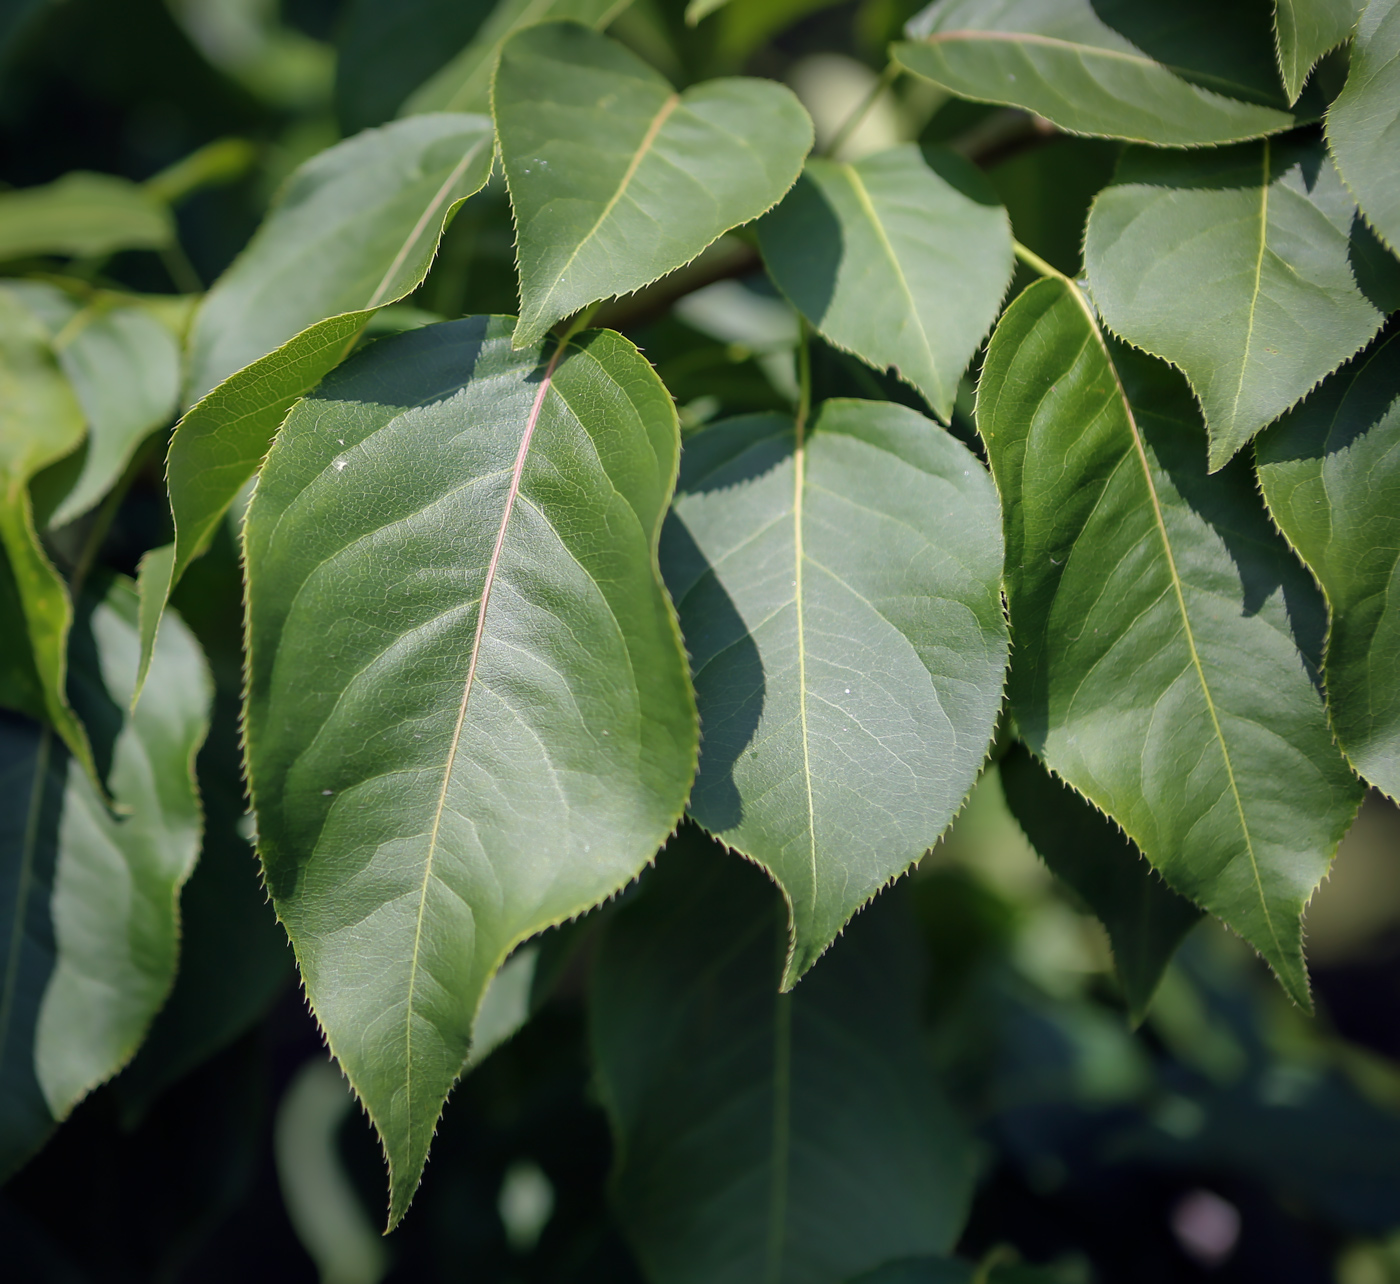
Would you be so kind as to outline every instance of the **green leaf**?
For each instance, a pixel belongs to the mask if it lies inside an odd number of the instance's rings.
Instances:
[[[686,6],[684,17],[687,25],[694,26],[706,17],[728,4],[730,0],[689,0]]]
[[[1205,475],[1200,424],[1184,383],[1161,364],[1104,341],[1085,297],[1068,280],[1035,283],[1008,309],[991,341],[978,394],[978,422],[1002,499],[1006,539],[1006,581],[1015,658],[1008,689],[1022,738],[1046,765],[1116,821],[1175,890],[1221,917],[1264,955],[1296,1002],[1309,1002],[1299,919],[1358,806],[1361,789],[1334,744],[1313,675],[1325,617],[1317,590],[1268,521],[1243,460],[1212,477]]]
[[[162,632],[152,693],[135,716],[125,713],[139,660],[135,595],[127,581],[113,578],[86,597],[73,633],[72,692],[92,735],[118,813],[114,813],[48,729],[14,715],[0,715],[0,775],[9,804],[0,815],[0,1068],[0,1175],[15,1171],[80,1099],[129,1060],[174,980],[179,941],[178,894],[199,852],[200,811],[192,764],[208,723],[209,681],[199,648],[178,620]]]
[[[1327,115],[1327,139],[1341,175],[1356,198],[1365,217],[1392,250],[1400,252],[1400,168],[1395,162],[1397,132],[1400,128],[1400,0],[1370,0],[1358,22],[1347,83]]]
[[[834,1284],[891,1258],[948,1251],[962,1228],[971,1192],[970,1150],[923,1053],[919,1020],[921,960],[916,931],[899,896],[886,895],[852,923],[827,960],[790,995],[776,992],[787,942],[785,907],[761,874],[686,827],[607,927],[593,970],[589,1011],[595,1065],[616,1141],[613,1201],[648,1279],[657,1284],[767,1284]]]
[[[1298,123],[1293,114],[1264,104],[1277,93],[1272,51],[1251,32],[1246,5],[1222,7],[1198,2],[1187,6],[1189,20],[1185,20],[1179,4],[1148,6],[1137,0],[940,0],[909,22],[907,42],[894,46],[894,56],[907,69],[961,97],[1023,108],[1045,117],[1066,132],[1127,139],[1164,146],[1196,146],[1223,143],[1276,133]]]
[[[439,1111],[470,1050],[474,1013],[488,981],[517,942],[606,898],[637,874],[677,821],[693,777],[698,731],[677,628],[657,570],[656,543],[674,483],[680,435],[668,394],[633,346],[610,332],[591,332],[550,353],[511,350],[511,318],[471,318],[390,337],[366,349],[291,413],[263,469],[245,524],[249,611],[248,768],[267,883],[296,948],[308,994],[333,1048],[386,1144],[392,1187],[390,1224],[400,1219],[416,1187]]]
[[[765,263],[779,288],[826,339],[881,369],[890,367],[921,392],[945,423],[951,415],[959,379],[995,319],[1014,267],[1010,224],[990,185],[972,165],[954,154],[906,144],[850,164],[813,158],[789,196],[757,226]]]
[[[634,291],[688,262],[724,232],[767,211],[791,188],[813,139],[811,122],[792,91],[771,81],[742,77],[711,81],[676,93],[662,76],[621,45],[576,24],[557,23],[528,29],[510,38],[503,50],[494,88],[494,108],[502,158],[515,215],[522,304],[514,342],[523,347],[537,343],[553,323],[598,300]]]
[[[540,23],[570,20],[600,31],[630,4],[632,0],[501,0],[472,42],[408,98],[399,114],[406,115],[439,110],[485,112],[490,110],[492,82],[503,45],[515,32]]]
[[[169,208],[134,183],[112,175],[74,171],[47,185],[0,193],[0,261],[50,254],[84,258],[102,257],[123,249],[163,249],[175,242],[174,224]]]
[[[1400,337],[1392,336],[1342,371],[1260,438],[1257,447],[1258,471],[1265,499],[1276,522],[1319,580],[1329,603],[1331,620],[1324,665],[1329,711],[1339,742],[1359,773],[1394,799],[1400,799],[1400,551]]]
[[[1202,404],[1209,435],[1209,467],[1217,470],[1257,433],[1374,337],[1389,310],[1400,305],[1400,266],[1368,248],[1374,243],[1320,143],[1298,145],[1265,141],[1234,148],[1179,154],[1129,148],[1111,185],[1095,201],[1086,232],[1085,257],[1094,300],[1106,324],[1124,339],[1182,368]]]
[[[1309,75],[1321,57],[1350,38],[1366,0],[1275,0],[1275,27],[1278,61],[1290,104],[1296,102]]]
[[[1052,872],[1076,892],[1107,929],[1129,1013],[1135,1025],[1141,1022],[1164,972],[1185,934],[1200,921],[1201,910],[1172,891],[1151,869],[1129,839],[1111,821],[1067,785],[1055,780],[1019,743],[997,764],[1007,804],[1026,836]]]
[[[1001,553],[996,496],[986,471],[967,449],[918,413],[890,403],[832,400],[807,432],[778,414],[744,417],[709,427],[689,440],[662,560],[691,658],[704,735],[702,762],[688,811],[708,830],[767,869],[780,884],[792,910],[792,945],[782,984],[789,989],[826,949],[856,910],[930,849],[953,818],[984,762],[1001,704],[1008,645],[1000,595]]]

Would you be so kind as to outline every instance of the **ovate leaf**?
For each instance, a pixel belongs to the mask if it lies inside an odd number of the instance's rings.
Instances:
[[[1105,926],[1112,946],[1115,964],[1132,1020],[1142,1021],[1162,975],[1186,933],[1200,920],[1201,910],[1171,890],[1118,827],[1072,789],[1052,777],[1019,743],[999,762],[999,774],[1009,808],[1029,840],[1053,873],[1075,891]]]
[[[1347,40],[1352,33],[1366,0],[1275,0],[1275,25],[1278,60],[1290,103],[1296,101],[1311,71],[1321,57]]]
[[[129,1060],[174,981],[179,940],[178,898],[199,849],[200,811],[192,764],[207,727],[210,685],[198,646],[178,619],[163,631],[154,666],[159,679],[136,715],[126,713],[139,658],[135,594],[128,581],[114,579],[86,598],[73,632],[72,693],[92,735],[107,786],[118,807],[114,813],[49,729],[15,715],[0,715],[0,770],[7,804],[0,812],[0,1153],[0,1175],[15,1171],[80,1099]]]
[[[1298,1003],[1309,1001],[1299,919],[1360,802],[1360,787],[1333,742],[1311,665],[1320,649],[1324,607],[1311,581],[1269,523],[1243,460],[1209,478],[1204,469],[1203,435],[1186,387],[1166,366],[1103,341],[1086,298],[1067,280],[1033,284],[1007,311],[990,345],[978,395],[978,422],[1002,499],[1007,546],[1006,577],[1015,658],[1008,689],[1022,737],[1043,763],[1115,820],[1175,890],[1220,916],[1261,952]]]
[[[1400,305],[1400,267],[1378,250],[1320,143],[1296,145],[1266,141],[1241,147],[1177,154],[1129,148],[1110,187],[1098,196],[1089,219],[1084,252],[1094,300],[1108,326],[1130,342],[1183,369],[1202,404],[1210,439],[1210,468],[1219,468],[1252,437],[1374,337],[1389,310]]]
[[[850,164],[812,158],[797,185],[758,228],[765,263],[780,289],[826,339],[880,368],[892,367],[919,391],[945,422],[951,414],[959,379],[996,316],[1014,265],[1010,224],[990,185],[973,166],[950,152],[922,151],[911,143]]]
[[[1067,132],[1128,139],[1165,146],[1196,146],[1234,141],[1279,132],[1297,123],[1293,114],[1267,104],[1273,71],[1271,50],[1250,28],[1248,6],[1188,5],[1185,21],[1179,5],[1145,5],[1139,0],[938,0],[909,23],[907,42],[896,45],[893,53],[905,68],[964,98],[1019,107],[1042,115]]]
[[[494,108],[501,153],[517,224],[522,315],[513,340],[521,346],[536,344],[553,323],[600,299],[636,290],[692,259],[722,233],[771,209],[791,186],[813,141],[811,121],[792,92],[774,82],[747,77],[716,80],[677,93],[661,75],[624,47],[577,24],[556,23],[523,30],[505,43],[495,83]]]
[[[618,1215],[653,1284],[769,1284],[835,1284],[893,1258],[948,1251],[961,1230],[971,1191],[970,1152],[922,1051],[918,1014],[921,966],[917,938],[901,900],[888,894],[853,922],[824,963],[791,994],[777,993],[787,935],[784,907],[762,875],[686,828],[609,925],[595,963],[589,1007],[593,1050],[619,1156],[613,1189]]]
[[[608,332],[592,332],[548,353],[511,350],[511,318],[475,318],[418,330],[373,344],[291,413],[262,472],[245,524],[249,606],[248,766],[268,887],[295,945],[308,994],[333,1049],[381,1134],[390,1162],[392,1224],[403,1215],[417,1183],[441,1105],[468,1056],[478,1004],[488,981],[517,942],[604,899],[637,874],[678,820],[693,777],[698,732],[677,628],[656,567],[657,538],[674,482],[679,438],[674,408],[658,379],[630,343]]]
[[[1000,595],[1001,552],[996,497],[985,469],[969,451],[926,418],[892,403],[832,400],[805,431],[779,415],[748,416],[708,427],[687,443],[673,519],[667,524],[662,559],[690,654],[704,735],[701,765],[688,810],[704,827],[769,870],[790,904],[792,943],[782,982],[787,989],[817,960],[857,909],[930,849],[954,816],[982,765],[1001,704],[1007,645]]]
[[[1341,746],[1363,777],[1400,800],[1400,339],[1393,335],[1336,376],[1260,438],[1257,448],[1259,478],[1272,516],[1322,584],[1329,603],[1331,618],[1324,668],[1329,710]]]
[[[1359,19],[1347,83],[1327,114],[1327,140],[1342,176],[1359,202],[1363,214],[1391,248],[1400,253],[1400,168],[1395,162],[1397,139],[1400,135],[1400,0],[1370,0]]]
[[[126,249],[161,249],[175,242],[174,223],[169,209],[136,184],[117,176],[75,171],[47,185],[0,193],[0,261],[39,255],[99,257]]]

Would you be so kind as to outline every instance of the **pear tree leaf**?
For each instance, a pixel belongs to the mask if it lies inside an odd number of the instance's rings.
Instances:
[[[169,208],[139,185],[114,175],[74,171],[49,184],[0,193],[0,261],[46,254],[95,259],[124,249],[163,249],[175,242],[174,222]]]
[[[178,618],[162,634],[154,666],[159,679],[138,713],[126,713],[139,658],[135,592],[124,578],[93,581],[72,633],[71,687],[74,703],[90,728],[115,812],[49,729],[17,715],[0,714],[0,774],[8,804],[0,813],[0,1168],[6,1177],[25,1161],[80,1099],[130,1059],[174,982],[179,944],[179,892],[199,852],[201,816],[192,763],[207,728],[211,688],[202,653]]]
[[[247,764],[267,885],[295,947],[309,998],[336,1055],[380,1133],[390,1163],[392,1225],[402,1217],[417,1184],[441,1106],[470,1053],[475,1015],[489,980],[518,942],[599,902],[631,880],[674,828],[692,783],[699,733],[678,629],[657,568],[657,540],[675,481],[680,433],[670,397],[638,351],[612,332],[590,332],[550,351],[511,349],[512,318],[466,318],[384,339],[362,351],[291,412],[263,468],[245,522],[249,625]]]
[[[1041,761],[1117,823],[1174,890],[1222,918],[1262,954],[1297,1003],[1309,1003],[1300,917],[1360,804],[1361,788],[1334,743],[1314,676],[1326,619],[1321,595],[1268,520],[1244,461],[1207,476],[1200,423],[1184,383],[1167,366],[1104,339],[1086,297],[1067,279],[1035,283],[1007,310],[990,344],[978,392],[977,419],[1002,500],[1006,542],[1006,582],[1015,655],[1008,691],[1021,737]]]
[[[503,164],[515,215],[522,312],[514,340],[520,347],[537,344],[552,324],[596,301],[636,290],[691,260],[723,233],[764,213],[790,189],[812,144],[812,123],[792,91],[774,82],[744,76],[706,82],[677,93],[659,73],[621,45],[576,23],[554,23],[519,31],[503,48],[494,88],[494,109]]]
[[[1272,517],[1318,579],[1327,598],[1331,617],[1323,670],[1332,722],[1342,748],[1361,775],[1396,800],[1400,800],[1400,337],[1393,334],[1325,384],[1258,440],[1256,450],[1259,479]]]
[[[997,316],[1014,264],[1010,224],[989,183],[971,164],[952,153],[905,144],[851,163],[812,158],[794,188],[757,227],[765,263],[777,286],[827,340],[881,369],[892,367],[922,395],[945,423],[951,415],[960,377]]]
[[[1000,595],[1002,553],[996,496],[984,466],[963,446],[920,414],[892,403],[830,399],[809,430],[780,415],[748,416],[709,426],[687,442],[673,515],[663,537],[663,565],[689,651],[704,734],[701,764],[688,812],[708,831],[768,869],[783,890],[791,909],[792,945],[782,984],[789,989],[827,948],[856,910],[930,849],[958,811],[986,756],[1001,704],[1008,645]]]
[[[1322,56],[1341,45],[1351,37],[1366,0],[1275,0],[1275,27],[1278,61],[1290,104],[1296,102],[1309,75]]]
[[[1185,373],[1201,403],[1209,434],[1209,467],[1217,470],[1256,434],[1374,337],[1389,311],[1400,305],[1400,266],[1379,250],[1320,143],[1294,144],[1266,141],[1227,148],[1178,154],[1130,147],[1113,182],[1094,202],[1085,237],[1086,266],[1095,303],[1108,327],[1134,345],[1170,361]]]
[[[777,993],[787,940],[786,909],[761,874],[686,826],[607,927],[593,969],[589,1007],[591,1038],[603,1098],[616,1140],[615,1207],[645,1271],[654,1284],[767,1284],[836,1284],[892,1258],[948,1252],[961,1231],[971,1192],[970,1149],[923,1053],[919,1016],[921,969],[917,932],[900,897],[888,893],[852,922],[827,959],[791,994]]]

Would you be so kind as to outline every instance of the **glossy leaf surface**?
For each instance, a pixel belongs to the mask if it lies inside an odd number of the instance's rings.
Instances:
[[[0,193],[0,261],[49,254],[79,257],[100,257],[126,249],[160,249],[175,241],[174,224],[169,210],[131,181],[112,175],[74,171],[47,185]]]
[[[1375,336],[1389,310],[1400,305],[1400,267],[1381,251],[1356,215],[1356,208],[1320,144],[1297,146],[1266,141],[1241,147],[1177,154],[1129,148],[1111,185],[1096,199],[1088,225],[1084,252],[1094,300],[1108,326],[1134,345],[1169,360],[1185,372],[1203,408],[1210,439],[1210,468],[1219,468],[1246,442]]]
[[[768,1284],[835,1284],[891,1258],[948,1251],[960,1231],[971,1190],[970,1153],[921,1049],[918,1013],[920,968],[916,936],[899,899],[890,893],[854,921],[827,959],[789,995],[777,994],[787,936],[782,902],[760,873],[686,827],[608,927],[595,964],[589,1002],[592,1042],[604,1099],[617,1141],[614,1203],[648,1278],[658,1284]]]
[[[1393,335],[1330,380],[1263,437],[1257,445],[1258,472],[1266,501],[1276,522],[1322,584],[1332,615],[1323,670],[1332,722],[1343,749],[1362,776],[1395,798],[1400,798],[1400,340]]]
[[[473,318],[385,339],[364,351],[292,412],[261,474],[245,527],[249,601],[248,765],[268,886],[296,948],[308,994],[336,1055],[378,1128],[391,1162],[391,1223],[401,1218],[417,1183],[441,1105],[468,1056],[477,1004],[491,976],[519,940],[604,900],[649,861],[679,817],[693,775],[698,733],[677,627],[656,566],[656,542],[674,482],[679,439],[675,414],[664,388],[631,344],[608,332],[589,332],[560,352],[512,351],[509,318]]]
[[[994,320],[1014,268],[1010,224],[991,187],[975,168],[951,152],[922,151],[911,143],[848,164],[812,158],[795,187],[757,227],[766,266],[781,290],[826,339],[881,369],[890,367],[920,391],[944,422],[951,414],[959,379]]]
[[[1218,915],[1259,950],[1298,1003],[1309,1002],[1299,918],[1359,805],[1360,788],[1334,744],[1313,675],[1325,619],[1316,588],[1270,524],[1242,461],[1212,478],[1205,474],[1202,432],[1185,386],[1169,369],[1129,350],[1106,346],[1084,297],[1068,282],[1047,279],[1031,287],[1008,309],[990,345],[978,396],[978,423],[1002,498],[1007,547],[1006,578],[1015,657],[1008,690],[1022,737],[1041,760],[1116,821],[1175,890]]]
[[[792,948],[782,983],[789,988],[816,961],[859,907],[929,850],[956,813],[982,765],[1001,703],[1007,648],[1000,594],[1001,551],[996,496],[986,471],[968,450],[926,418],[890,403],[833,399],[800,438],[791,419],[776,415],[744,417],[708,427],[687,442],[674,510],[663,539],[663,564],[690,655],[704,735],[701,764],[688,810],[706,829],[770,870],[791,906]]]
[[[771,209],[792,185],[813,140],[810,120],[793,93],[775,82],[750,78],[716,79],[677,93],[661,75],[624,47],[579,25],[559,23],[530,28],[510,38],[503,50],[494,90],[494,109],[503,162],[515,214],[522,314],[513,340],[522,347],[538,342],[553,323],[600,299],[631,292],[688,262],[723,233]]]
[[[1275,28],[1279,64],[1290,103],[1296,101],[1311,71],[1321,57],[1349,39],[1366,0],[1275,0]]]

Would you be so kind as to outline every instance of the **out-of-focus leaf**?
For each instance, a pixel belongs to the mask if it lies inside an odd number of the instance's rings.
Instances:
[[[1275,28],[1278,60],[1290,104],[1296,102],[1311,71],[1321,57],[1350,38],[1366,0],[1275,0]]]
[[[979,1284],[977,1269],[973,1264],[949,1258],[921,1257],[885,1265],[851,1280],[848,1284]]]
[[[1029,840],[1050,869],[1081,897],[1107,930],[1130,1015],[1135,1023],[1142,1021],[1162,975],[1185,934],[1200,920],[1201,910],[1169,889],[1120,829],[1071,788],[1055,780],[1019,743],[1000,760],[998,768],[1007,804]]]
[[[1200,424],[1184,383],[1162,364],[1104,341],[1087,300],[1068,280],[1044,280],[1032,286],[1007,310],[990,345],[978,395],[977,419],[1002,499],[1007,548],[1005,570],[1015,657],[1008,688],[1021,736],[1042,761],[1117,822],[1174,889],[1220,916],[1262,953],[1297,1003],[1309,1003],[1299,921],[1360,801],[1360,787],[1334,743],[1313,675],[1324,619],[1321,596],[1268,521],[1243,461],[1213,477],[1205,475]]]
[[[1293,145],[1268,140],[1238,147],[1178,154],[1135,148],[1126,151],[1113,184],[1096,199],[1086,232],[1085,257],[1094,301],[1109,327],[1135,345],[1183,369],[1203,407],[1209,438],[1210,469],[1218,469],[1258,432],[1374,337],[1389,311],[1400,305],[1400,266],[1376,246],[1368,270],[1367,249],[1375,244],[1320,143]]]
[[[118,813],[113,812],[49,729],[9,714],[0,723],[0,770],[8,805],[0,811],[0,1052],[0,1175],[15,1171],[81,1098],[130,1059],[174,980],[179,939],[178,894],[197,857],[201,819],[192,761],[207,728],[209,680],[198,646],[178,621],[164,631],[155,661],[159,680],[138,713],[125,713],[139,658],[135,595],[127,580],[112,579],[83,599],[83,614],[73,631],[72,695],[93,737]]]
[[[48,185],[0,193],[0,261],[47,254],[77,257],[100,257],[125,249],[163,249],[175,241],[174,223],[168,207],[133,182],[111,175],[75,171]]]
[[[721,52],[736,65],[742,65],[752,54],[773,37],[812,13],[831,7],[840,0],[743,0],[736,2],[727,2],[719,19],[718,44]]]
[[[1201,146],[1263,136],[1291,128],[1299,118],[1281,107],[1267,28],[1251,21],[1256,4],[1212,5],[1203,0],[1159,6],[1135,0],[937,0],[908,24],[908,41],[893,48],[901,65],[963,98],[1024,108],[1045,117],[1066,132],[1126,139],[1163,146]],[[1264,105],[1278,97],[1280,106]]]
[[[728,229],[757,217],[775,205],[796,179],[813,139],[811,121],[791,90],[770,81],[744,77],[710,81],[677,94],[663,77],[620,44],[573,23],[556,23],[521,31],[504,46],[493,96],[502,159],[517,223],[522,310],[514,341],[524,347],[538,342],[553,323],[600,299],[633,291],[685,264]]]
[[[1400,165],[1396,165],[1396,139],[1400,129],[1400,0],[1370,0],[1358,21],[1348,80],[1327,114],[1327,139],[1339,171],[1359,203],[1362,213],[1391,249],[1400,254]]]
[[[777,285],[814,327],[836,346],[852,352],[879,369],[890,367],[921,392],[944,422],[951,416],[959,379],[995,319],[1014,266],[1010,225],[989,184],[972,165],[950,152],[924,151],[909,143],[849,164],[812,158],[792,191],[757,227],[765,262]]]
[[[1393,335],[1338,374],[1260,438],[1257,448],[1258,471],[1266,502],[1276,522],[1321,583],[1332,614],[1323,669],[1331,720],[1341,746],[1359,772],[1393,799],[1400,799],[1400,337]]]
[[[249,595],[248,765],[267,883],[296,949],[307,991],[332,1047],[381,1134],[391,1163],[391,1224],[402,1216],[417,1184],[440,1108],[470,1050],[475,1013],[487,983],[516,943],[599,902],[635,876],[676,824],[693,777],[698,732],[677,626],[657,570],[657,539],[674,483],[679,437],[670,397],[635,348],[611,332],[591,332],[549,353],[511,350],[511,318],[472,318],[380,340],[291,413],[263,469],[245,524]]]
[[[857,909],[929,850],[952,819],[982,766],[1001,704],[1007,645],[1000,595],[1001,553],[996,496],[986,471],[972,453],[924,417],[888,402],[827,401],[814,425],[802,432],[784,415],[751,416],[708,427],[688,440],[674,510],[663,538],[663,565],[690,653],[704,735],[701,765],[688,810],[705,828],[769,870],[791,906],[792,945],[782,982],[787,989],[817,960]]]
[[[970,1150],[923,1054],[919,1028],[920,952],[900,898],[890,893],[852,922],[829,957],[790,995],[777,993],[788,935],[783,904],[761,874],[687,827],[665,852],[635,900],[621,908],[609,923],[594,967],[589,1010],[595,1060],[616,1141],[615,1204],[649,1279],[658,1284],[764,1283],[835,1284],[892,1258],[948,1251],[961,1230],[971,1191]]]

